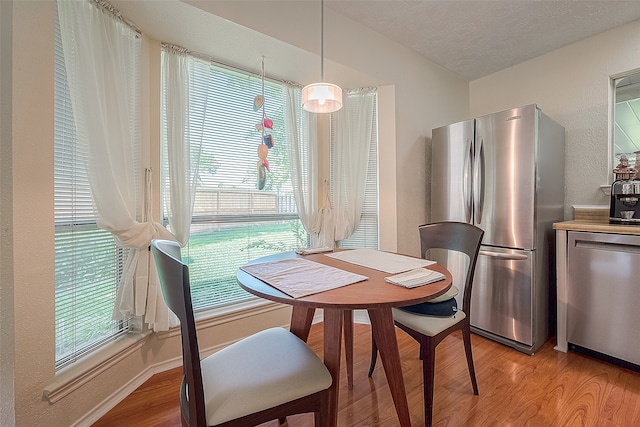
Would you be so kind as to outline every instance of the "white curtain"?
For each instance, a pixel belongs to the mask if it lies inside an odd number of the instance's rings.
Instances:
[[[188,138],[189,108],[189,98],[190,58],[185,50],[174,46],[164,45],[162,55],[162,76],[164,89],[162,104],[165,109],[164,125],[162,129],[163,135],[162,155],[165,160],[162,164],[168,164],[169,190],[168,216],[170,228],[180,245],[184,247],[188,242],[195,198],[201,148],[201,144],[192,146]]]
[[[145,320],[153,330],[166,330],[177,323],[175,317],[167,308],[160,293],[155,270],[148,249],[152,238],[174,238],[162,225],[144,217],[138,204],[137,190],[144,187],[139,177],[141,172],[135,162],[136,138],[138,123],[131,119],[136,116],[131,110],[129,100],[135,77],[127,64],[140,59],[134,57],[132,46],[136,41],[133,31],[100,6],[88,1],[60,1],[58,5],[61,32],[70,92],[76,127],[78,145],[87,153],[86,166],[93,199],[98,215],[98,226],[112,233],[118,245],[131,248],[118,289],[114,318],[124,318],[146,314]]]
[[[335,224],[335,234],[334,239],[338,241],[348,238],[355,230],[359,223],[365,196],[365,186],[369,156],[369,146],[371,139],[376,89],[361,89],[345,92],[343,109],[332,114],[334,129],[334,149],[332,156],[333,211]]]
[[[302,223],[305,229],[313,238],[313,246],[334,246],[333,229],[333,219],[330,200],[328,183],[324,182],[322,186],[322,193],[320,194],[318,163],[318,130],[317,115],[304,112],[301,118],[298,113],[301,109],[301,90],[293,85],[286,84],[287,97],[285,127],[287,138],[292,183],[296,207]]]

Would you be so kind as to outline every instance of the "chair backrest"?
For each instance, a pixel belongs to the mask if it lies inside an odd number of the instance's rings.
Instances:
[[[433,249],[443,249],[461,252],[467,255],[469,259],[466,274],[463,293],[463,310],[469,317],[470,313],[470,301],[473,281],[476,263],[484,232],[483,230],[473,225],[461,222],[436,222],[438,223],[427,224],[419,226],[419,231],[421,246],[421,256],[426,259],[428,250]]]
[[[154,258],[164,299],[169,308],[174,312],[180,321],[182,344],[183,366],[183,379],[181,387],[181,412],[188,425],[196,426],[206,426],[206,416],[199,351],[191,297],[188,267],[181,260],[180,245],[174,241],[154,239],[151,243],[151,248]]]

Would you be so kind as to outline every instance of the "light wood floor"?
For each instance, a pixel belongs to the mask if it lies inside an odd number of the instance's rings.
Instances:
[[[438,345],[436,359],[434,414],[434,426],[574,426],[621,427],[640,426],[640,374],[573,352],[566,354],[553,350],[555,339],[546,342],[534,356],[529,356],[494,342],[472,334],[474,357],[480,396],[473,396],[460,335],[455,333]],[[373,426],[396,427],[398,423],[381,363],[378,363],[372,379],[367,377],[370,348],[370,330],[368,325],[355,325],[354,388],[348,391],[343,363],[339,401],[338,426]],[[94,427],[115,426],[140,427],[163,426],[180,426],[178,395],[181,370],[175,369],[154,376],[97,422]],[[417,344],[401,331],[397,329],[412,425],[423,426],[423,405],[421,371]],[[313,325],[308,343],[318,354],[322,355],[322,325]],[[312,415],[304,414],[288,418],[288,427],[313,427]],[[260,427],[278,427],[277,421]]]

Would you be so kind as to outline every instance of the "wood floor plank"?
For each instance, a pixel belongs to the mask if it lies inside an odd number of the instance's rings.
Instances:
[[[433,422],[435,426],[580,426],[617,427],[640,426],[640,374],[578,353],[561,353],[553,349],[554,339],[546,343],[532,357],[472,333],[472,344],[480,396],[473,395],[460,334],[454,333],[437,347]],[[354,328],[354,386],[351,391],[347,387],[345,364],[342,360],[338,409],[338,425],[348,427],[395,427],[399,425],[382,365],[378,364],[372,378],[367,377],[370,352],[370,326],[356,324]],[[154,376],[97,422],[93,427],[180,427],[178,395],[181,369],[174,369]],[[423,426],[422,376],[417,343],[401,331],[396,330],[412,426]],[[322,325],[312,325],[308,344],[322,357],[323,345]],[[287,427],[313,427],[313,417],[307,413],[288,418]],[[275,420],[259,427],[279,427]]]

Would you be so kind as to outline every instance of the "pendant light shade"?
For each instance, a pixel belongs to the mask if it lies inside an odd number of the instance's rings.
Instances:
[[[304,87],[302,90],[302,106],[304,110],[315,113],[329,113],[334,112],[342,108],[342,89],[337,85],[330,83],[321,82],[319,83],[313,83]]]
[[[321,0],[321,79],[323,82],[309,84],[302,89],[302,108],[308,112],[317,113],[329,113],[334,112],[342,108],[342,89],[338,86],[334,84],[324,82],[324,0]]]

